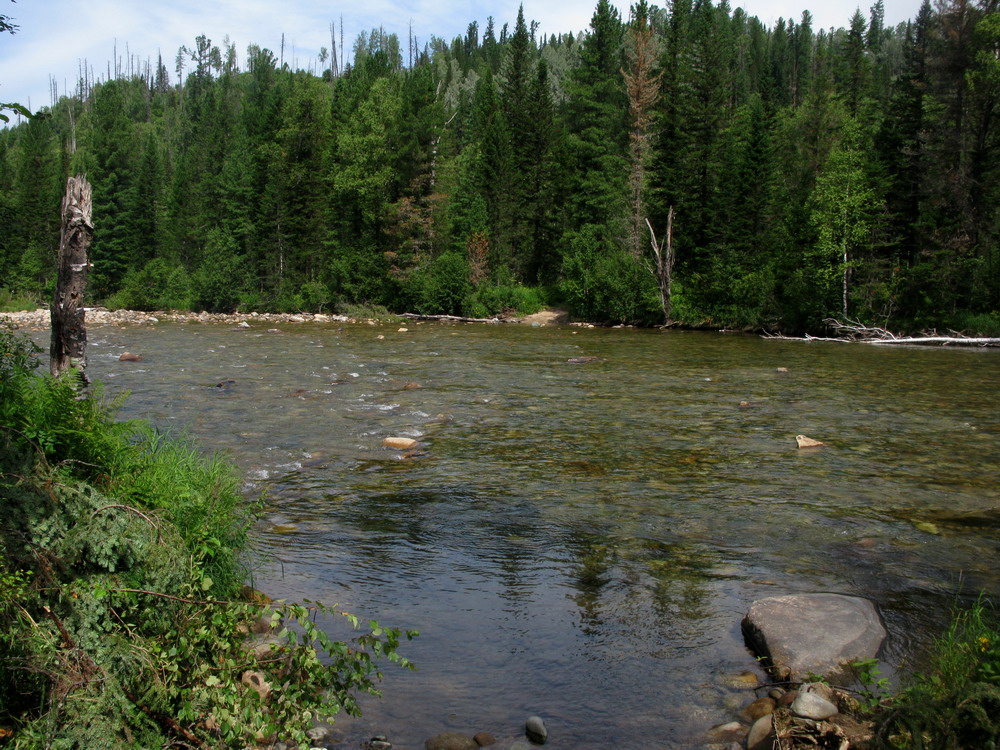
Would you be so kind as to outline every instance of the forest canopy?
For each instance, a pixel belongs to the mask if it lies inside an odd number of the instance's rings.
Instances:
[[[802,331],[836,315],[895,328],[1000,328],[1000,213],[997,105],[1000,94],[1000,14],[995,0],[924,2],[914,20],[887,28],[881,0],[837,30],[813,29],[810,13],[769,26],[724,2],[677,0],[662,8],[638,2],[625,19],[605,0],[599,0],[586,33],[541,35],[521,10],[513,22],[471,22],[464,36],[406,48],[381,28],[358,36],[348,66],[342,52],[322,56],[323,73],[294,69],[260,46],[216,45],[203,35],[179,51],[172,70],[160,59],[115,70],[102,81],[85,76],[42,117],[0,131],[0,273],[7,298],[47,299],[55,276],[60,197],[67,175],[84,171],[94,185],[93,303],[142,309],[330,310],[346,303],[376,303],[392,310],[479,316],[561,302],[578,317],[601,322],[682,323]],[[663,308],[654,268],[650,229],[664,242],[670,214],[674,264],[669,312]]]

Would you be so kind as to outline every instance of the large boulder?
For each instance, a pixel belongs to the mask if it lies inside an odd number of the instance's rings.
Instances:
[[[771,597],[755,601],[741,624],[749,647],[764,660],[771,672],[780,680],[803,681],[812,673],[836,682],[850,679],[848,665],[854,662],[875,657],[886,635],[880,616],[873,603],[865,599],[837,594],[808,594]]]

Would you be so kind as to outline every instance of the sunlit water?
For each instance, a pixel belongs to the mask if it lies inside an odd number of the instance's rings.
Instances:
[[[379,732],[404,750],[443,730],[517,735],[531,713],[545,717],[553,748],[687,747],[699,744],[708,726],[730,720],[754,695],[727,686],[726,677],[757,666],[743,644],[738,623],[753,599],[780,594],[825,591],[869,597],[881,608],[890,632],[884,661],[913,664],[956,600],[1000,590],[995,574],[1000,523],[1000,352],[769,341],[705,333],[437,324],[407,326],[286,324],[281,332],[194,323],[90,330],[90,370],[111,392],[132,391],[123,413],[191,433],[205,446],[232,455],[248,478],[248,494],[266,493],[266,512],[258,527],[256,585],[277,598],[314,598],[386,624],[419,629],[421,636],[401,649],[420,667],[413,673],[387,666],[382,701],[365,701],[365,718],[339,720],[334,728],[346,747]],[[419,437],[423,451],[409,458],[380,446],[384,436]],[[826,448],[799,451],[793,438],[800,433],[827,442]],[[123,350],[142,354],[142,363],[119,363]],[[599,359],[580,365],[566,361],[582,355]]]

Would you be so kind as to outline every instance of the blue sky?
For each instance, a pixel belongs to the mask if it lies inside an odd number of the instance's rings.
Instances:
[[[498,29],[506,22],[513,26],[520,0],[364,0],[361,5],[312,0],[59,0],[0,0],[0,10],[21,27],[16,35],[0,34],[0,101],[17,101],[37,109],[50,103],[50,76],[62,94],[74,87],[81,61],[86,59],[98,77],[103,75],[116,48],[119,58],[127,54],[154,61],[159,51],[172,77],[176,52],[181,45],[193,46],[194,38],[203,33],[219,46],[227,34],[242,58],[249,42],[278,51],[285,33],[285,59],[307,69],[322,45],[329,47],[329,22],[343,20],[345,47],[349,50],[358,32],[380,26],[399,36],[405,48],[409,24],[422,45],[432,34],[448,39],[464,33],[469,21],[478,20],[481,31],[488,16],[493,15]],[[741,7],[770,26],[780,17],[798,19],[806,7],[814,14],[814,28],[845,27],[858,6],[867,17],[871,0],[811,0],[812,8],[803,0],[730,0],[732,7]],[[586,29],[597,0],[524,0],[526,18],[537,20],[545,34]],[[884,0],[887,24],[895,24],[915,17],[921,0]],[[627,18],[628,1],[612,0]]]

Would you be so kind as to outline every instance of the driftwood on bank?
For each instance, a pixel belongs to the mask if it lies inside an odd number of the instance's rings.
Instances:
[[[949,331],[947,335],[940,335],[936,331],[926,332],[916,336],[903,336],[895,334],[883,328],[866,326],[860,322],[849,320],[827,319],[823,322],[839,334],[835,337],[818,337],[807,334],[803,337],[793,337],[765,333],[764,338],[801,341],[829,341],[843,343],[864,343],[876,345],[907,345],[968,346],[991,347],[1000,346],[1000,338],[992,337],[971,337],[961,332]]]
[[[518,319],[490,318],[477,318],[448,315],[424,315],[413,313],[403,313],[400,317],[413,320],[466,322],[473,323],[494,323],[517,322]]]
[[[93,233],[91,186],[85,177],[79,175],[68,179],[62,206],[61,229],[56,293],[50,312],[51,325],[50,370],[55,377],[72,368],[76,367],[84,384],[88,382],[86,374],[86,336],[84,298],[88,273],[90,266],[87,254]]]

